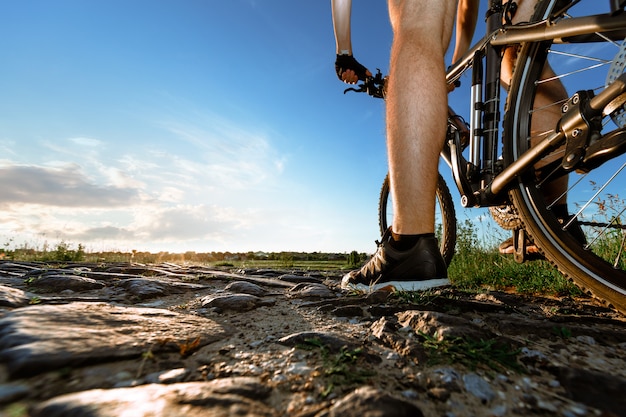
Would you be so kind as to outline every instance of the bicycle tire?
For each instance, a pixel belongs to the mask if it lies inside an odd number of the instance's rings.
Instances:
[[[436,221],[436,234],[439,241],[440,250],[447,265],[449,265],[453,258],[455,250],[456,238],[456,215],[453,200],[448,187],[443,177],[439,173],[436,195],[437,209],[440,214],[435,217],[441,221]],[[392,222],[390,185],[388,173],[383,182],[380,193],[379,202],[379,224],[381,236],[384,234]]]
[[[626,155],[622,154],[583,175],[576,171],[570,171],[568,179],[569,187],[567,197],[570,214],[575,214],[586,240],[577,239],[563,227],[570,225],[570,219],[558,219],[551,209],[552,201],[548,201],[542,193],[542,180],[535,172],[525,173],[510,191],[510,197],[517,210],[526,229],[547,259],[563,274],[584,290],[622,313],[626,313],[626,265],[624,247],[626,240],[626,230],[623,226],[626,203],[619,193],[625,191],[626,170],[622,170],[626,164]],[[547,107],[535,107],[534,102],[537,86],[541,84],[540,76],[545,63],[549,62],[570,96],[576,91],[594,89],[593,81],[606,74],[608,69],[600,67],[586,69],[584,74],[570,76],[571,68],[565,68],[586,53],[610,54],[609,48],[616,47],[608,42],[605,46],[598,37],[593,45],[581,44],[555,44],[551,41],[522,44],[519,49],[505,109],[503,154],[506,162],[514,161],[529,148],[532,135],[531,127],[532,119]],[[538,3],[532,21],[538,21],[548,18],[565,18],[576,15],[576,6],[569,10],[567,16],[552,16],[564,7],[564,1],[546,0]],[[572,54],[559,61],[552,59],[556,52],[562,57],[564,52]],[[611,129],[608,115],[602,131],[603,135]],[[605,182],[604,178],[612,174],[618,175],[610,182]],[[586,2],[587,6],[598,6],[607,2],[598,2],[594,5]],[[598,184],[607,184],[606,188],[597,188]],[[589,73],[600,71],[596,76]]]

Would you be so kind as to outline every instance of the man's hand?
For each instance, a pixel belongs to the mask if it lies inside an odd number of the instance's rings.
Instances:
[[[372,76],[371,72],[357,61],[352,55],[338,55],[335,64],[335,68],[338,78],[345,83],[355,84],[360,80],[364,80],[368,77]]]

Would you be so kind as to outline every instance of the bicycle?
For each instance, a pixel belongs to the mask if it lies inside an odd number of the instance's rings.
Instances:
[[[515,260],[523,261],[527,237],[535,243],[544,257],[581,288],[619,311],[626,313],[626,205],[625,194],[626,164],[626,0],[543,0],[538,3],[530,22],[511,24],[514,1],[489,0],[485,35],[463,57],[448,68],[446,79],[449,84],[457,84],[464,73],[469,73],[472,77],[468,124],[450,108],[448,116],[448,130],[441,157],[449,168],[464,207],[488,207],[499,225],[514,231]],[[437,195],[439,246],[447,262],[452,259],[456,234],[456,218],[449,190],[440,173]],[[568,98],[540,107],[534,106],[535,94],[540,85],[551,80],[539,77],[547,62],[568,91]],[[543,192],[547,183],[563,177],[568,177],[567,199],[571,212],[568,217],[559,217],[551,210],[559,198],[547,199]],[[517,58],[505,102],[501,100],[500,75],[503,49],[507,47],[518,47]],[[379,71],[357,87],[344,90],[364,92],[374,97],[384,98],[386,78]],[[388,177],[380,191],[379,222],[383,233],[391,222]],[[555,109],[560,109],[560,122],[550,131],[536,132],[531,130],[532,121]],[[500,112],[501,103],[504,109],[503,119]]]

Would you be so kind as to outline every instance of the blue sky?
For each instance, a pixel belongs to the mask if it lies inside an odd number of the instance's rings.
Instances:
[[[59,1],[26,0],[3,3],[0,18],[0,176],[0,243],[41,245],[61,241],[84,244],[88,250],[209,251],[373,251],[377,232],[377,202],[380,185],[386,173],[383,102],[359,94],[341,94],[346,86],[337,80],[333,69],[335,52],[329,1],[239,0],[155,0]],[[355,1],[353,15],[353,43],[356,57],[369,68],[387,70],[391,34],[384,0]]]
[[[378,234],[377,209],[380,186],[387,170],[384,137],[384,103],[362,94],[343,94],[345,86],[334,75],[335,50],[329,1],[218,0],[25,0],[2,3],[0,10],[0,182],[0,245],[40,247],[62,241],[85,245],[88,250],[207,251],[279,251],[372,252]],[[385,0],[355,0],[352,25],[355,56],[367,67],[387,72],[391,37]],[[461,88],[450,94],[450,105],[467,119],[467,90]],[[484,210],[457,208],[458,221],[484,219]],[[483,30],[484,3],[480,9],[477,35]],[[460,198],[447,174],[454,199]]]

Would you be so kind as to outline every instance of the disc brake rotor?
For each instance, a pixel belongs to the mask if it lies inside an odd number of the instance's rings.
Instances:
[[[622,43],[619,51],[613,59],[606,78],[605,85],[607,87],[614,82],[617,78],[623,74],[626,67],[626,38]],[[614,123],[621,128],[626,127],[626,109],[624,104],[611,112],[610,116]]]

